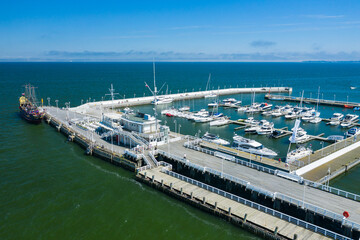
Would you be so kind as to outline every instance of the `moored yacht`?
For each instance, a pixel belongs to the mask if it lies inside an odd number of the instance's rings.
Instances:
[[[267,124],[263,124],[256,132],[258,132],[256,133],[260,135],[264,135],[271,134],[274,130],[274,125],[275,124],[271,123],[268,122]]]
[[[209,102],[208,107],[217,107],[218,106],[218,102],[216,101],[210,103]]]
[[[230,145],[230,143],[229,142],[225,140],[220,138],[214,134],[213,134],[206,132],[202,138],[205,142],[206,141],[217,144],[222,145]]]
[[[357,135],[359,135],[360,133],[360,129],[355,127],[354,127],[350,129],[349,129],[346,134],[347,137],[351,137]]]
[[[151,102],[152,104],[157,105],[164,104],[168,104],[172,102],[173,100],[173,99],[169,97],[165,97],[159,96],[157,97],[156,98],[156,99]]]
[[[286,161],[288,163],[290,163],[310,155],[312,153],[312,149],[301,146],[302,147],[298,147],[292,151],[287,154]]]
[[[229,123],[229,120],[225,117],[221,117],[217,119],[216,120],[210,121],[210,126],[221,126],[225,125]]]
[[[327,124],[334,126],[339,125],[340,123],[340,122],[344,116],[342,113],[334,113],[330,119],[330,122]]]
[[[186,106],[179,108],[179,111],[185,112],[183,111],[189,111],[190,109],[190,107],[189,106]]]
[[[347,114],[343,120],[341,124],[342,127],[349,127],[355,122],[356,122],[359,117],[358,115],[351,114]]]
[[[277,156],[277,153],[267,148],[266,148],[260,143],[254,140],[249,139],[236,135],[233,138],[234,142],[233,143],[232,148],[245,152],[258,155],[269,157],[273,157]]]

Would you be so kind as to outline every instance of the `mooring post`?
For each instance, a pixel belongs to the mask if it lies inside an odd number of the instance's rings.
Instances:
[[[154,182],[154,177],[156,176],[152,175],[152,180],[150,181]]]
[[[243,221],[244,221],[245,224],[247,217],[247,213],[245,213]]]
[[[146,180],[147,174],[147,172],[144,173],[144,177]]]
[[[274,235],[276,236],[278,232],[278,228],[277,225],[274,231]]]
[[[180,189],[180,193],[182,196],[183,192],[183,188]]]
[[[163,179],[162,178],[161,183],[162,188],[164,184]]]
[[[297,240],[298,235],[296,234],[294,234],[293,240]]]
[[[203,204],[205,204],[205,200],[206,200],[204,196],[203,198]]]
[[[170,190],[172,190],[173,184],[174,183],[170,183]]]
[[[193,192],[191,192],[190,197],[191,200],[193,197]]]
[[[231,215],[231,207],[229,207],[228,214]]]
[[[214,208],[217,209],[217,202],[215,202],[215,204]]]

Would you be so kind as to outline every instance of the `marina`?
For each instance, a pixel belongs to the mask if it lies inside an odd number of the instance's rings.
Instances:
[[[274,1],[65,1],[20,2],[4,1],[1,8],[0,93],[1,97],[0,192],[0,240],[24,239],[191,240],[360,240],[360,60],[359,1]]]
[[[358,211],[360,196],[338,189],[334,189],[327,185],[330,179],[342,173],[338,161],[344,163],[343,158],[347,159],[345,172],[360,162],[356,157],[349,158],[349,155],[356,156],[358,150],[357,141],[354,136],[334,143],[316,151],[309,156],[291,163],[237,150],[225,145],[230,144],[223,141],[210,143],[217,135],[205,138],[180,134],[180,130],[172,132],[155,118],[145,114],[121,112],[113,109],[120,106],[130,108],[139,105],[152,102],[138,97],[135,101],[128,100],[87,103],[83,106],[62,109],[44,106],[45,114],[45,121],[67,136],[69,141],[76,142],[85,148],[87,154],[100,157],[110,162],[137,172],[138,180],[159,188],[170,188],[169,194],[190,202],[197,199],[203,204],[201,208],[209,210],[209,205],[218,210],[234,218],[239,222],[244,222],[244,215],[251,210],[234,210],[244,208],[231,202],[221,205],[226,202],[215,195],[211,198],[209,194],[200,194],[200,190],[188,199],[190,193],[187,189],[195,190],[181,181],[197,181],[201,184],[207,184],[218,191],[228,191],[239,199],[244,198],[241,205],[260,204],[258,211],[266,206],[265,215],[272,211],[280,211],[280,220],[276,221],[277,226],[260,225],[259,234],[265,236],[282,236],[286,238],[309,239],[309,238],[320,239],[317,234],[338,239],[345,239],[360,235],[360,215]],[[331,141],[321,135],[309,135],[311,140],[331,143]],[[250,230],[261,222],[249,215],[248,221]],[[250,122],[229,120],[229,124],[249,127]],[[351,219],[347,220],[342,219],[343,208],[352,212]],[[246,191],[241,193],[231,186],[242,185]],[[276,129],[288,136],[293,133],[283,128]],[[288,218],[298,219],[291,231],[287,231],[294,222]],[[285,210],[284,203],[294,206]],[[167,166],[168,172],[164,175],[164,169],[161,165]],[[279,201],[278,205],[267,201],[270,200]],[[229,184],[222,185],[223,180],[228,180]],[[320,218],[330,220],[332,224],[327,221],[319,221]],[[332,170],[322,171],[330,165]],[[283,213],[288,220],[283,223]],[[168,175],[177,176],[176,181]],[[195,98],[198,93],[188,95]],[[265,213],[257,213],[253,215],[260,216]],[[310,225],[304,227],[303,221]],[[322,205],[317,205],[322,198]],[[314,217],[308,218],[310,212]],[[310,227],[316,223],[318,227]],[[259,196],[254,198],[254,192]],[[148,124],[149,130],[144,129]],[[345,152],[339,155],[340,150]],[[248,204],[247,201],[256,201]],[[306,211],[305,216],[302,211]]]

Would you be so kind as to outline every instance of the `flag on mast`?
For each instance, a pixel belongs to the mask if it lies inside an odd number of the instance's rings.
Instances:
[[[296,143],[296,139],[297,131],[299,127],[300,123],[300,119],[296,119],[294,128],[293,129],[292,138],[291,136],[290,142],[292,143]]]

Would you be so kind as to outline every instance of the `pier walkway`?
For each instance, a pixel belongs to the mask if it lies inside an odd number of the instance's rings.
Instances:
[[[137,178],[143,178],[152,183],[156,183],[162,187],[179,195],[180,197],[199,202],[215,212],[239,219],[243,224],[245,222],[258,226],[268,232],[278,236],[293,239],[296,234],[297,239],[318,240],[335,238],[338,239],[349,239],[340,235],[336,236],[336,234],[329,231],[303,221],[281,213],[266,207],[241,198],[226,192],[178,174],[166,169],[162,169],[162,166],[157,168],[149,169],[139,172]],[[327,235],[329,237],[323,236],[320,232]]]
[[[292,93],[292,87],[264,87],[262,88],[233,88],[212,90],[206,91],[186,92],[174,94],[163,95],[159,95],[159,97],[168,97],[173,99],[173,101],[186,100],[199,98],[203,98],[209,94],[214,93],[220,96],[223,95],[227,95],[245,93],[266,93],[270,92],[277,93]],[[104,108],[108,108],[112,107],[116,108],[127,107],[150,104],[154,100],[154,96],[149,96],[145,97],[131,98],[125,99],[121,99],[105,101],[101,101],[86,103],[77,107],[72,108],[73,111],[84,113],[96,113],[91,109],[98,108],[99,113],[100,107]]]
[[[309,98],[305,98],[301,99],[301,97],[285,96],[281,95],[275,95],[267,94],[266,96],[265,94],[265,99],[280,101],[299,102],[304,101],[302,102],[314,104],[315,105],[319,102],[320,105],[324,105],[350,108],[359,107],[360,107],[360,103],[349,102],[343,101],[338,101],[321,99]]]
[[[360,139],[358,138],[351,137],[335,143],[324,148],[318,150],[313,154],[300,160],[308,163],[308,165],[304,167],[297,170],[296,173],[302,176],[307,179],[314,181],[324,182],[337,176],[343,172],[348,170],[352,167],[360,163]]]
[[[349,220],[360,223],[360,203],[356,201],[339,196],[314,188],[308,187],[292,181],[288,180],[254,169],[232,162],[200,152],[183,147],[185,141],[173,142],[169,148],[171,154],[180,158],[183,158],[184,154],[186,154],[186,159],[190,162],[200,166],[210,168],[215,170],[235,177],[251,183],[252,185],[273,193],[279,193],[304,202],[317,206],[321,205],[322,208],[327,209],[341,216],[345,210],[349,212],[350,216]],[[158,148],[165,152],[169,151],[167,146],[161,146]]]

